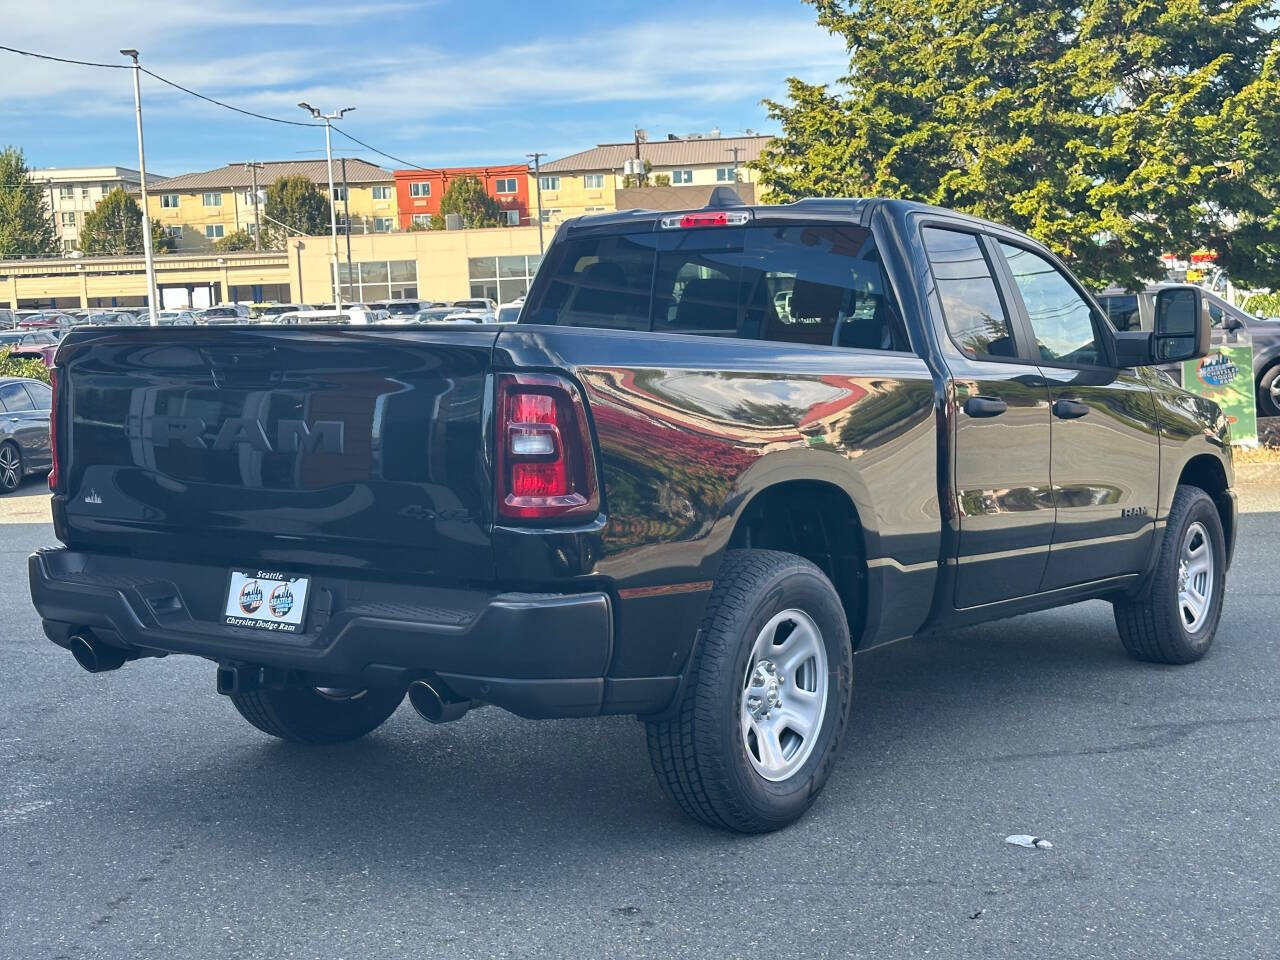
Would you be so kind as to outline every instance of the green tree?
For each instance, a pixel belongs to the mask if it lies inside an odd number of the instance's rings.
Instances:
[[[482,181],[471,175],[465,175],[450,181],[441,199],[440,212],[431,218],[431,230],[445,229],[445,215],[456,214],[461,216],[465,228],[480,228],[501,226],[506,222],[501,206],[486,190]]]
[[[1280,151],[1280,81],[1274,0],[1082,0],[989,0],[811,0],[821,25],[846,40],[851,65],[835,85],[813,85],[791,78],[787,102],[765,101],[781,132],[754,165],[766,192],[782,202],[804,196],[889,196],[915,199],[963,210],[1028,231],[1064,257],[1088,282],[1134,285],[1161,276],[1160,254],[1212,249],[1240,283],[1266,282],[1280,268]]]
[[[32,181],[22,151],[15,147],[9,146],[0,151],[0,259],[8,258],[54,256],[59,250],[43,188]]]
[[[33,358],[29,359],[11,357],[11,347],[0,347],[0,377],[22,377],[40,380],[48,384],[50,380],[48,369],[42,360]]]
[[[253,250],[255,246],[254,238],[245,229],[239,229],[215,241],[213,245],[215,250],[221,252],[231,252]]]
[[[109,192],[85,218],[79,233],[79,248],[86,254],[112,255],[117,256],[142,254],[144,250],[142,230],[142,213],[138,202],[121,187]],[[168,251],[173,244],[158,221],[151,220],[152,248],[157,252]]]
[[[283,250],[287,236],[301,234],[311,236],[327,235],[331,228],[330,205],[324,191],[304,175],[282,176],[266,188],[264,211],[263,235],[264,245]],[[278,224],[286,224],[290,229],[286,230]]]

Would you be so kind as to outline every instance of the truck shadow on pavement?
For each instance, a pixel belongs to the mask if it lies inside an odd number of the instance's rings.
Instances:
[[[311,749],[265,740],[241,722],[228,703],[200,703],[212,735],[195,766],[148,763],[145,778],[117,784],[120,806],[143,820],[206,824],[208,842],[242,848],[243,856],[313,857],[319,829],[334,871],[376,862],[378,871],[418,871],[443,861],[491,862],[509,869],[513,884],[546,867],[549,846],[568,859],[651,855],[658,835],[667,854],[737,841],[685,820],[659,790],[649,768],[642,725],[629,718],[529,722],[490,708],[473,712],[455,724],[431,728],[406,705],[380,731],[355,744]],[[1201,687],[1233,684],[1238,652],[1225,643],[1200,664],[1179,669],[1134,663],[1124,655],[1107,604],[1097,602],[907,641],[858,656],[854,707],[846,749],[823,796],[802,822],[763,844],[789,834],[855,830],[864,817],[937,790],[939,766],[954,768],[954,777],[1017,784],[1026,774],[1018,763],[1163,748],[1216,721],[1182,700],[1192,671]],[[508,874],[472,867],[467,872],[501,886]],[[1222,631],[1228,634],[1243,605],[1228,603]],[[1261,709],[1237,722],[1272,722]]]

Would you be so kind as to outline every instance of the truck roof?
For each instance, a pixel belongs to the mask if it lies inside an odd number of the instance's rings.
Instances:
[[[719,210],[745,210],[751,213],[753,223],[764,224],[815,220],[869,226],[872,212],[882,207],[904,212],[933,213],[965,221],[981,228],[1021,234],[1016,228],[990,221],[961,212],[916,201],[879,197],[851,198],[804,198],[788,204],[744,204],[730,186],[715,190],[706,206],[681,210],[637,208],[582,216],[565,221],[561,228],[567,234],[632,225],[644,228],[662,217]]]

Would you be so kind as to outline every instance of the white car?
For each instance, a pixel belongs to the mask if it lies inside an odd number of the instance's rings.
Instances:
[[[490,312],[485,312],[465,310],[463,311],[456,311],[443,318],[441,322],[452,323],[471,323],[475,324],[490,323],[496,322],[496,317],[494,313]]]
[[[502,305],[497,308],[496,315],[496,322],[501,323],[513,323],[517,321],[523,304],[523,298]]]
[[[272,318],[273,322],[280,324],[334,324],[369,325],[384,321],[387,317],[386,311],[375,311],[363,306],[345,307],[341,310],[331,309],[323,309],[301,310],[280,314]]]
[[[495,300],[487,298],[472,298],[455,301],[452,305],[456,312],[479,313],[494,314],[498,306]]]

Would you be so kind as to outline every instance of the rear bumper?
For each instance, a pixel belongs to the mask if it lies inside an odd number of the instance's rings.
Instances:
[[[371,686],[397,686],[431,674],[442,679],[458,696],[487,701],[529,717],[587,716],[605,712],[606,678],[613,647],[613,606],[608,593],[551,594],[505,593],[381,583],[314,574],[304,633],[287,635],[223,625],[221,618],[228,573],[224,567],[91,554],[62,549],[35,552],[28,560],[32,597],[50,640],[64,646],[70,633],[89,627],[105,642],[151,653],[191,654],[222,663],[245,663],[296,672],[317,685],[336,685],[343,679]]]

